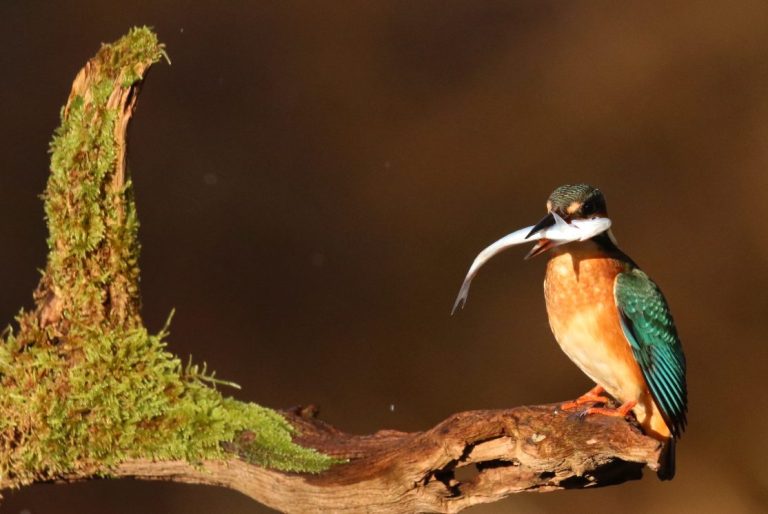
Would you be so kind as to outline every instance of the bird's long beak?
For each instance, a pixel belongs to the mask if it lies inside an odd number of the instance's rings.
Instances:
[[[525,258],[530,258],[551,248],[574,241],[585,241],[609,229],[611,225],[611,220],[605,217],[586,220],[574,220],[569,224],[555,212],[550,212],[540,221],[536,225],[523,228],[507,235],[492,244],[480,252],[473,262],[465,278],[453,307],[452,314],[466,303],[471,282],[483,265],[494,256],[511,247],[528,242],[539,241]]]
[[[557,220],[554,216],[559,216],[552,212],[547,213],[540,221],[531,228],[530,232],[526,235],[526,239],[530,238],[533,235],[543,230],[556,224]]]
[[[555,213],[550,212],[531,228],[530,232],[526,235],[526,239],[528,239],[544,230],[557,225],[558,220],[563,221],[562,218]],[[524,259],[527,260],[540,254],[558,245],[551,239],[543,238],[537,242],[525,256]]]

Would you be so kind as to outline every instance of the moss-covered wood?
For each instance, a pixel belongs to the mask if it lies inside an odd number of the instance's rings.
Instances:
[[[512,493],[608,485],[639,478],[643,464],[657,469],[660,444],[623,419],[572,416],[551,405],[455,414],[428,431],[411,433],[383,430],[368,436],[350,435],[317,419],[312,407],[283,413],[223,396],[216,387],[228,383],[206,373],[204,366],[186,365],[166,350],[167,327],[157,334],[148,333],[140,317],[138,219],[125,164],[125,135],[141,83],[149,67],[165,54],[152,31],[139,27],[115,43],[104,46],[76,77],[51,147],[51,174],[44,197],[49,230],[49,258],[34,296],[35,308],[18,314],[16,328],[9,327],[0,340],[0,490],[46,480],[70,481],[105,475],[218,485],[235,489],[267,505],[289,512],[456,512],[471,505],[498,500]]]
[[[224,449],[230,441],[249,441],[246,454],[252,463],[282,470],[315,472],[328,468],[335,460],[292,443],[293,427],[273,410],[225,397],[215,386],[222,383],[195,365],[183,366],[180,359],[166,350],[167,329],[152,335],[143,325],[140,314],[138,218],[125,162],[127,125],[133,111],[141,83],[149,67],[166,54],[149,28],[135,28],[116,42],[104,45],[77,75],[50,148],[52,169],[43,201],[50,234],[48,260],[35,296],[35,309],[19,312],[17,329],[9,328],[0,344],[0,481],[5,487],[74,474],[109,474],[118,463],[132,459],[160,460],[179,459],[194,463],[230,457]]]

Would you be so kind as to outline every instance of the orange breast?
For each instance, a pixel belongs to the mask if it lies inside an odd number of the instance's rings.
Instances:
[[[544,285],[546,304],[551,328],[562,349],[576,365],[596,383],[622,403],[633,400],[637,402],[634,412],[642,425],[649,431],[663,437],[668,437],[669,432],[653,402],[643,376],[621,327],[613,290],[616,275],[627,270],[629,266],[626,262],[603,254],[593,242],[572,244],[556,249],[555,254],[549,261]]]

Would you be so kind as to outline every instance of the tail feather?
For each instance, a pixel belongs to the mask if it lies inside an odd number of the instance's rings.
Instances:
[[[658,478],[663,481],[673,479],[676,471],[675,460],[675,438],[671,437],[665,442],[661,452],[657,474]]]

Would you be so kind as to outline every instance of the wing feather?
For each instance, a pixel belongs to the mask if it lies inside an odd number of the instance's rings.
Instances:
[[[637,269],[617,275],[614,285],[614,294],[619,311],[622,328],[649,387],[651,394],[673,435],[678,438],[684,430],[687,422],[687,395],[685,358],[669,308],[663,295],[654,282],[644,273]]]

